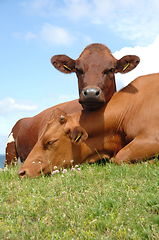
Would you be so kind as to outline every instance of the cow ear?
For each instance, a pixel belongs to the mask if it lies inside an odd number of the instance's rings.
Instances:
[[[55,122],[59,122],[61,125],[67,122],[67,113],[59,108],[57,108],[51,113],[50,120],[49,119],[48,124],[51,124]]]
[[[138,56],[134,55],[127,55],[121,58],[121,59],[117,61],[117,66],[115,72],[115,73],[119,72],[123,74],[128,72],[132,70],[139,64],[140,60],[140,58]]]
[[[80,144],[88,138],[88,135],[86,131],[80,126],[76,126],[71,132],[70,138],[71,138],[72,143],[79,145]]]
[[[56,55],[51,58],[51,62],[56,69],[64,73],[70,73],[75,72],[75,60],[74,60],[69,57],[65,55]]]

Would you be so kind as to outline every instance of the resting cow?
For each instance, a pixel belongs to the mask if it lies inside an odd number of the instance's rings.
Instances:
[[[54,66],[59,70],[65,73],[77,72],[76,73],[78,80],[80,98],[79,101],[81,105],[76,100],[58,105],[48,109],[37,115],[31,118],[26,118],[22,119],[16,123],[11,132],[8,138],[6,149],[6,164],[9,165],[13,162],[17,162],[17,158],[23,163],[37,141],[38,136],[44,126],[47,122],[50,116],[51,111],[57,107],[59,107],[64,110],[68,113],[72,113],[81,110],[81,106],[89,110],[95,110],[101,107],[108,102],[116,90],[115,78],[114,73],[118,72],[123,73],[129,72],[137,66],[140,60],[137,56],[131,55],[125,56],[119,60],[113,57],[110,51],[105,45],[99,44],[91,44],[85,48],[77,60],[74,60],[65,55],[57,55],[52,57],[51,61]]]
[[[59,109],[55,110],[33,149],[22,166],[20,168],[18,172],[21,177],[28,176],[33,177],[40,176],[42,172],[46,174],[53,170],[55,166],[59,169],[62,167],[66,168],[72,165],[72,160],[75,160],[75,164],[88,162],[90,163],[98,161],[101,158],[112,158],[116,164],[136,162],[154,157],[159,151],[159,73],[137,78],[124,88],[114,95],[106,105],[94,112],[89,112],[85,110],[75,113],[69,115]]]

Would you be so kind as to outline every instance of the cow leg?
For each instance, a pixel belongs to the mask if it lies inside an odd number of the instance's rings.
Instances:
[[[15,140],[13,136],[13,133],[11,133],[8,138],[6,146],[6,155],[5,166],[8,165],[12,165],[16,164],[18,160],[17,160],[18,158],[16,150]]]
[[[110,159],[110,156],[107,154],[105,154],[105,151],[98,152],[97,150],[97,152],[87,158],[86,161],[89,163],[94,163],[100,160],[105,159]]]
[[[155,156],[155,154],[159,153],[159,142],[148,138],[137,138],[136,136],[136,138],[123,148],[120,150],[112,161],[116,163],[116,164],[127,163],[139,162],[144,160],[149,159]]]

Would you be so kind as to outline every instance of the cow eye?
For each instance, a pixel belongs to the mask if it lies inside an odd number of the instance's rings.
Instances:
[[[108,71],[108,69],[104,71],[104,74],[114,73],[115,71],[115,69],[113,68],[109,69]]]
[[[114,67],[113,69],[112,67],[109,71],[109,72],[114,73],[115,71]]]
[[[46,150],[56,142],[57,142],[58,138],[57,140],[53,140],[49,141],[45,144],[44,145],[44,149]]]

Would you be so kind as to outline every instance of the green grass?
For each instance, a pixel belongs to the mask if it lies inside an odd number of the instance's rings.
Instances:
[[[0,173],[0,189],[1,193],[0,202],[0,239],[69,239],[73,240],[82,239],[89,239],[94,240],[101,239],[159,239],[159,164],[151,165],[147,164],[127,165],[117,166],[114,164],[108,163],[103,166],[86,164],[80,167],[80,171],[74,171],[68,170],[65,174],[61,173],[36,179],[31,179],[27,178],[22,180],[18,177],[17,173],[18,167],[11,168],[7,171]]]

